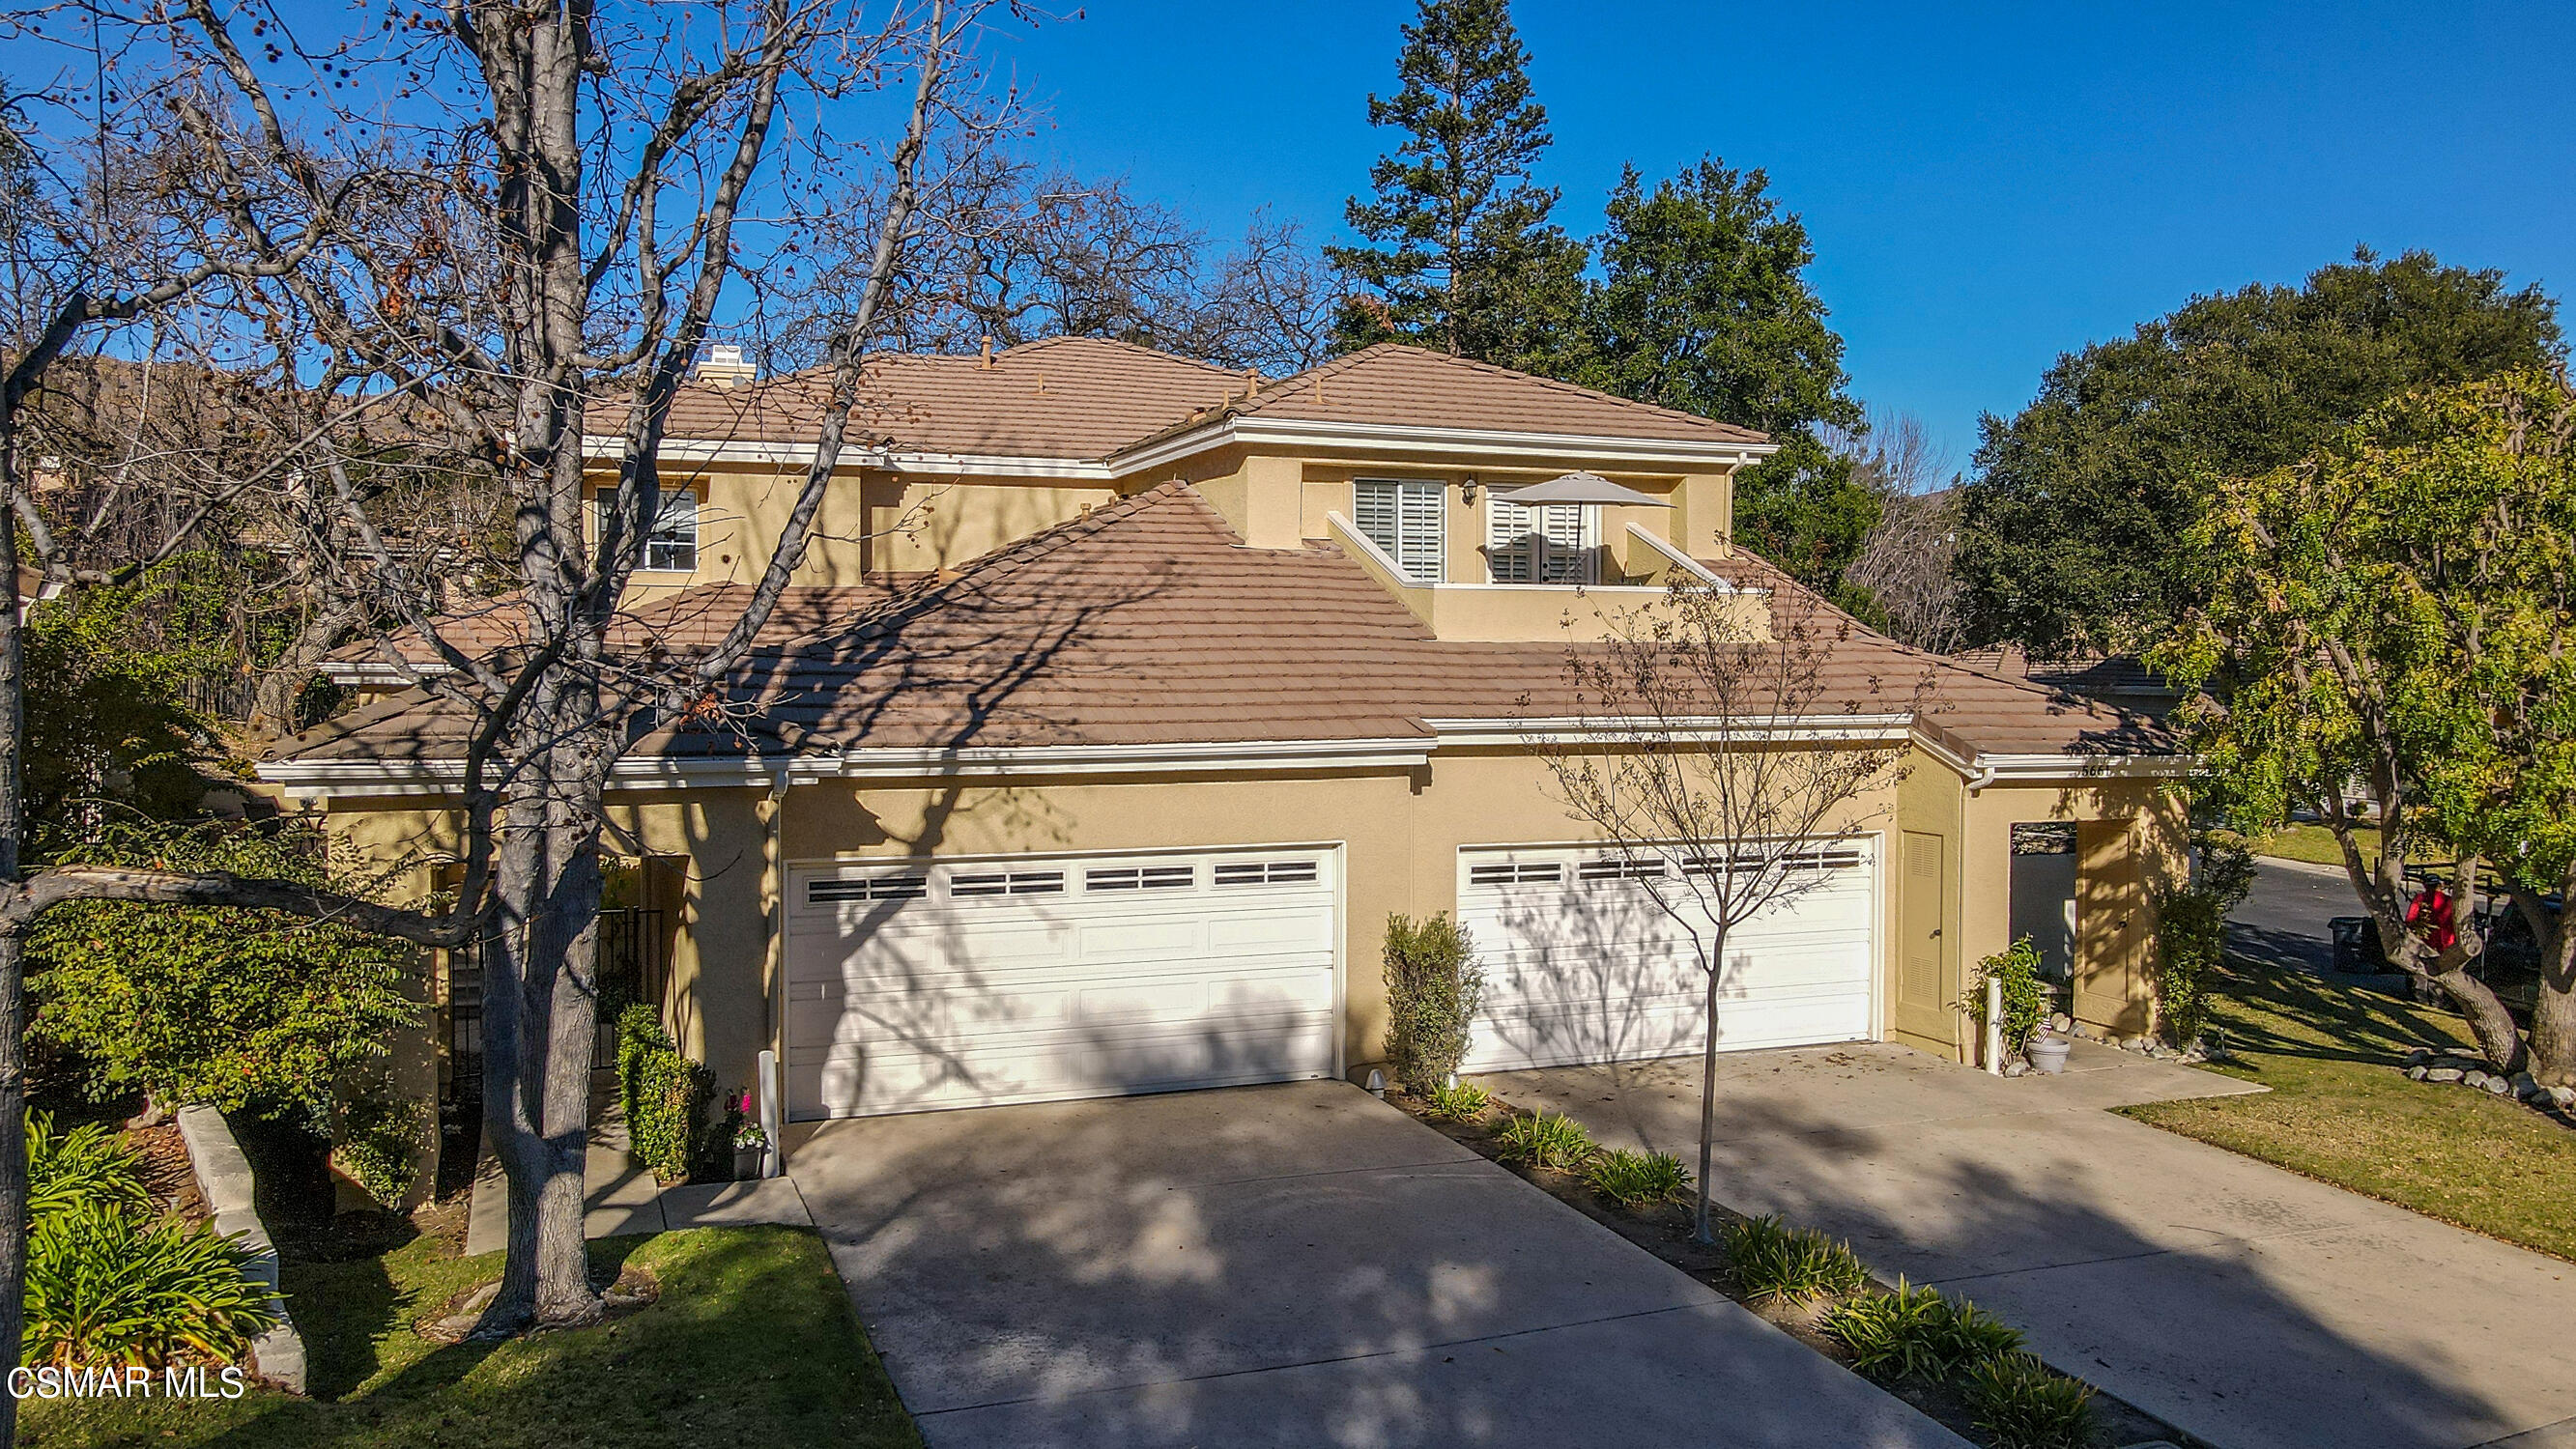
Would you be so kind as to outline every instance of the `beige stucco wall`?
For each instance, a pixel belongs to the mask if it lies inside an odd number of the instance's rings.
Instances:
[[[956,566],[1037,531],[1064,522],[1118,496],[1107,484],[966,476],[947,478],[847,468],[828,486],[796,584],[853,584],[870,573],[927,571]],[[630,587],[629,602],[645,603],[681,588],[716,582],[750,583],[759,578],[803,486],[803,468],[789,465],[708,464],[665,468],[665,490],[689,489],[698,499],[698,567],[693,573],[637,571]],[[593,496],[614,479],[593,479]]]

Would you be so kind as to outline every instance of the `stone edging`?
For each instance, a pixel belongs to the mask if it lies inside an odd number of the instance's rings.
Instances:
[[[2576,1088],[2540,1086],[2527,1071],[2507,1076],[2492,1072],[2484,1061],[2467,1052],[2438,1052],[2430,1048],[2418,1048],[2410,1053],[2403,1073],[2409,1080],[2430,1085],[2456,1084],[2517,1100],[2538,1110],[2563,1116],[2576,1114]]]
[[[175,1118],[189,1156],[192,1171],[217,1232],[232,1238],[252,1255],[248,1270],[275,1293],[279,1285],[279,1262],[275,1247],[255,1208],[253,1172],[220,1112],[212,1107],[194,1106],[179,1108]],[[306,1392],[307,1364],[305,1347],[280,1301],[277,1306],[280,1323],[253,1343],[254,1364],[260,1376],[298,1395]]]

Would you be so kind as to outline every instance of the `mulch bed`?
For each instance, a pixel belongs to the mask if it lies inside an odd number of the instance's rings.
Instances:
[[[124,1141],[138,1153],[141,1174],[156,1211],[175,1212],[189,1224],[204,1221],[209,1215],[199,1189],[182,1136],[174,1121],[151,1127],[125,1130]]]
[[[1851,1353],[1818,1326],[1831,1301],[1802,1304],[1749,1299],[1734,1285],[1722,1247],[1694,1240],[1692,1206],[1673,1202],[1631,1210],[1601,1196],[1577,1175],[1503,1160],[1488,1129],[1512,1109],[1500,1099],[1477,1123],[1461,1124],[1430,1116],[1425,1102],[1390,1087],[1385,1099],[1446,1137],[1482,1155],[1761,1318],[1813,1350],[1849,1368]],[[2205,1446],[2203,1442],[2094,1385],[2101,1444],[2120,1446],[2166,1440],[2179,1446]],[[1974,1444],[1990,1445],[1991,1439],[1975,1427],[1966,1401],[1948,1386],[1911,1380],[1888,1382],[1873,1378],[1871,1382]],[[1746,1216],[1711,1202],[1712,1227],[1719,1235]],[[1872,1279],[1881,1291],[1894,1286]]]

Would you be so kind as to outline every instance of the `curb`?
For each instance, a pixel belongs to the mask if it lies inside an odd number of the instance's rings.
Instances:
[[[218,1233],[232,1238],[252,1255],[248,1269],[276,1295],[279,1284],[279,1262],[275,1247],[254,1207],[254,1179],[249,1165],[218,1109],[193,1105],[177,1109],[176,1121],[189,1155],[192,1171]],[[300,1396],[307,1392],[307,1360],[305,1346],[293,1325],[281,1296],[276,1304],[281,1323],[252,1343],[254,1365],[261,1376]]]

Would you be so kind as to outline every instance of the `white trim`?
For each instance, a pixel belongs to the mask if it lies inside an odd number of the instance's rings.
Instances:
[[[464,782],[463,761],[443,760],[267,761],[254,770],[259,779],[280,786],[287,798],[297,800],[450,794]],[[679,759],[657,756],[633,756],[616,761],[610,772],[610,788],[664,788],[674,785],[757,786],[773,784],[781,775],[780,768],[760,759]]]
[[[1912,734],[1911,714],[1861,715],[1854,714],[1733,721],[1711,718],[1627,724],[1608,720],[1561,717],[1518,719],[1497,717],[1432,719],[1424,721],[1436,734],[1438,748],[1518,746],[1569,736],[1600,738],[1611,742],[1648,733],[1662,739],[1692,743],[1774,742],[1897,742]]]
[[[867,468],[899,473],[1073,479],[1110,483],[1120,475],[1103,462],[1046,456],[957,454],[888,451],[844,444],[836,468]],[[819,447],[813,442],[785,442],[741,439],[672,439],[664,440],[657,455],[663,463],[736,463],[811,466]],[[615,436],[586,435],[582,441],[586,458],[621,458],[625,440]]]
[[[340,661],[324,661],[315,669],[317,673],[339,685],[385,685],[408,686],[425,677],[448,674],[454,672],[444,661],[428,662],[416,665],[398,665],[377,661]]]
[[[1120,475],[1132,474],[1208,450],[1231,445],[1292,444],[1375,448],[1384,453],[1429,457],[1504,453],[1560,461],[1598,460],[1648,466],[1737,466],[1756,462],[1778,451],[1780,444],[1650,439],[1616,436],[1252,417],[1223,418],[1148,444],[1135,445],[1109,455],[1108,464]]]
[[[828,778],[898,778],[1054,774],[1089,775],[1191,771],[1302,772],[1362,768],[1411,768],[1427,764],[1432,742],[1417,736],[1413,738],[1078,746],[871,748],[848,751],[830,761],[790,766],[796,784]]]
[[[1653,551],[1661,554],[1675,566],[1707,585],[1715,592],[1744,594],[1757,597],[1768,597],[1772,591],[1767,589],[1746,589],[1718,575],[1664,539],[1632,521],[1625,526],[1630,538],[1646,543]]]

